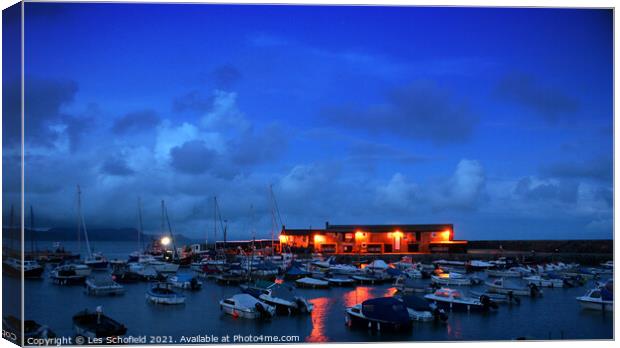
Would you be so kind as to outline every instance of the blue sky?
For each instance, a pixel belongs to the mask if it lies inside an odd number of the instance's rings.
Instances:
[[[247,237],[254,229],[260,237],[272,230],[268,186],[272,184],[287,227],[322,226],[326,220],[334,223],[455,223],[456,238],[478,239],[561,238],[610,238],[612,234],[612,10],[265,6],[109,4],[56,4],[26,3],[25,22],[26,52],[26,184],[29,198],[46,226],[71,225],[75,219],[75,184],[82,184],[87,224],[99,226],[135,226],[137,196],[143,197],[147,231],[159,231],[158,203],[167,200],[175,231],[200,238],[212,227],[212,197],[217,195],[235,238]]]

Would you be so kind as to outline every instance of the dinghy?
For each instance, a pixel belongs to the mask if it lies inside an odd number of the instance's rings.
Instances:
[[[275,314],[275,308],[263,302],[248,294],[236,294],[230,298],[219,301],[221,311],[234,317],[238,317],[250,319],[267,319],[273,317]]]
[[[146,295],[146,299],[152,303],[174,305],[181,304],[185,304],[185,296],[171,289],[171,285],[164,283],[159,283],[148,289]]]
[[[295,283],[297,287],[306,288],[315,288],[313,289],[322,288],[328,288],[329,286],[329,282],[324,280],[317,279],[315,278],[305,277],[295,281]]]
[[[412,323],[409,313],[403,302],[392,297],[383,297],[381,298],[371,299],[346,309],[345,321],[348,326],[366,328],[378,331],[403,331],[411,329]]]
[[[94,296],[111,296],[122,295],[125,290],[123,286],[115,282],[114,280],[100,277],[95,278],[91,277],[86,280],[85,284],[86,288],[85,290],[86,294]]]
[[[73,316],[73,323],[76,334],[78,336],[93,338],[102,338],[116,336],[121,336],[126,334],[127,330],[125,326],[111,318],[103,314],[102,306],[98,306],[95,312],[91,312],[85,309],[84,311],[78,313]]]

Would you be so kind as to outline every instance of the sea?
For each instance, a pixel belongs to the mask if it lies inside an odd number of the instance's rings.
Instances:
[[[49,267],[42,278],[37,280],[25,280],[25,318],[48,326],[59,336],[75,336],[71,316],[84,309],[94,310],[101,305],[105,314],[122,323],[128,328],[127,337],[146,337],[146,343],[164,343],[181,344],[191,342],[208,343],[228,337],[254,340],[253,343],[268,342],[275,337],[293,342],[469,341],[529,339],[540,340],[613,339],[613,314],[581,309],[575,298],[584,294],[594,283],[574,288],[545,288],[542,298],[523,298],[519,305],[500,304],[498,311],[486,313],[451,312],[446,323],[415,322],[411,331],[406,333],[370,332],[364,329],[351,328],[345,325],[345,308],[370,298],[390,296],[397,290],[390,285],[364,286],[323,289],[297,289],[298,293],[309,299],[314,305],[314,311],[309,315],[278,316],[268,321],[241,319],[220,312],[219,301],[241,292],[237,286],[221,286],[209,280],[203,280],[203,288],[196,292],[186,292],[187,299],[184,305],[169,306],[149,304],[145,297],[149,283],[125,284],[125,295],[113,297],[94,297],[86,295],[82,286],[57,286],[49,280]],[[93,242],[91,246],[111,259],[126,259],[128,254],[136,249],[136,243],[120,242]],[[3,275],[4,289],[17,285],[19,280]],[[64,242],[65,249],[77,251],[77,243]],[[483,291],[484,285],[460,288],[465,292],[469,290]],[[179,272],[192,272],[188,268]],[[430,280],[418,280],[426,284]]]

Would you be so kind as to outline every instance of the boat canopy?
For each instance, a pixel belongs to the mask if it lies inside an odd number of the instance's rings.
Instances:
[[[403,303],[404,303],[406,307],[410,308],[417,311],[427,311],[431,310],[429,304],[426,300],[414,295],[404,295],[406,296],[402,296]]]
[[[381,321],[403,324],[407,324],[410,320],[408,312],[404,304],[400,301],[392,297],[383,297],[374,299],[367,300],[362,303],[362,314],[368,318]]]
[[[375,260],[369,264],[368,265],[367,267],[375,269],[387,269],[389,266],[382,260]]]
[[[255,298],[252,296],[248,294],[237,294],[232,297],[236,304],[241,307],[250,308],[254,308],[256,304],[260,302]]]

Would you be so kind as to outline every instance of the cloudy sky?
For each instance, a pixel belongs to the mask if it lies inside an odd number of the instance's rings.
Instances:
[[[159,203],[165,199],[174,231],[199,238],[213,231],[213,197],[218,196],[223,217],[229,221],[231,238],[248,238],[254,229],[258,237],[269,237],[272,224],[269,185],[273,188],[285,225],[297,228],[333,224],[455,223],[456,238],[479,239],[558,238],[612,238],[612,12],[608,10],[241,6],[182,5],[58,4],[26,3],[26,205],[34,205],[40,227],[71,226],[75,223],[75,186],[81,184],[86,224],[95,227],[136,227],[138,196],[142,199],[147,233],[160,231]],[[16,154],[5,144],[4,162]],[[5,121],[5,139],[16,128]],[[6,77],[3,82],[9,89],[16,82]],[[5,175],[5,185],[11,185],[12,175]]]

